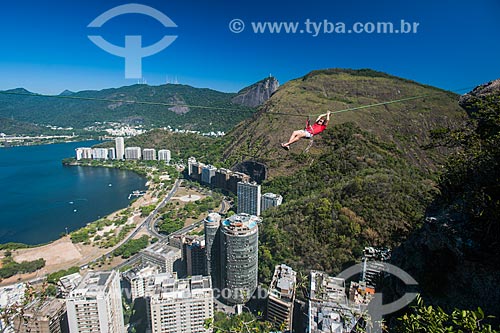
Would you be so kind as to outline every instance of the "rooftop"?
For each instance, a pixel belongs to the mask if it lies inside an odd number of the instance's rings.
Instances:
[[[130,281],[140,278],[145,278],[154,275],[158,273],[158,268],[154,266],[147,266],[145,267],[132,269],[123,274],[123,278],[124,277]]]
[[[262,195],[262,197],[265,197],[275,199],[280,197],[282,196],[274,193],[272,193],[269,192]]]
[[[160,255],[164,257],[177,257],[180,251],[178,248],[171,246],[162,242],[158,242],[141,251],[142,252],[148,254],[156,255],[156,256]]]
[[[50,298],[45,300],[37,299],[27,305],[23,309],[23,317],[56,317],[60,313],[61,309],[65,307],[65,301],[62,299]]]
[[[224,220],[222,223],[223,230],[228,233],[247,233],[257,229],[257,224],[263,221],[259,217],[251,215],[244,213],[239,213],[241,214],[236,214]]]
[[[355,326],[362,312],[362,308],[359,303],[349,302],[346,293],[345,280],[340,278],[330,276],[324,272],[316,271],[311,271],[311,285],[309,307],[309,328],[311,333],[321,333],[319,332],[338,333],[351,332]]]
[[[295,292],[296,282],[296,272],[290,267],[284,264],[276,266],[272,280],[270,286],[270,294],[275,297],[280,298],[284,298],[289,299],[293,302]]]
[[[331,277],[327,274],[323,272],[315,271],[311,271],[311,282],[310,299],[315,300],[333,302],[346,305],[347,301],[345,285],[345,280],[340,278]]]
[[[219,225],[221,218],[220,214],[216,213],[209,213],[207,217],[205,219],[205,223],[215,224]]]
[[[162,274],[158,274],[150,278],[145,292],[151,297],[159,299],[182,299],[189,298],[196,294],[208,292],[212,293],[210,277],[196,276],[186,279],[176,279],[167,273]]]
[[[110,279],[114,277],[117,273],[116,271],[106,272],[91,272],[84,276],[78,287],[73,290],[69,295],[78,296],[92,297],[101,293],[105,293]]]

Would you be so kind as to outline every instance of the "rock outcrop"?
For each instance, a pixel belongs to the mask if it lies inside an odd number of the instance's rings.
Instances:
[[[494,95],[498,95],[500,91],[500,79],[496,79],[496,80],[483,84],[477,87],[470,92],[461,96],[459,100],[460,106],[464,108],[467,112],[476,111],[478,107],[475,102],[480,99],[488,97]]]
[[[236,104],[252,107],[256,107],[261,105],[268,100],[271,96],[279,87],[279,83],[277,79],[271,76],[239,91],[237,96],[233,97],[232,102]]]

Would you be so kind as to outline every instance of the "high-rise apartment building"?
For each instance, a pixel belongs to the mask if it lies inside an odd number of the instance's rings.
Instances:
[[[215,175],[217,168],[211,165],[206,165],[202,167],[201,181],[202,183],[207,184],[212,184],[213,179]]]
[[[148,306],[148,314],[151,333],[190,333],[211,332],[211,330],[205,328],[205,320],[213,318],[214,313],[213,304],[213,291],[211,287],[210,277],[194,276],[189,279],[184,279],[180,280],[172,278],[165,274],[154,276],[150,281],[150,285],[146,286],[146,298]]]
[[[220,226],[220,257],[221,263],[220,267],[221,283],[222,297],[225,302],[231,304],[243,304],[247,302],[253,294],[257,286],[258,270],[258,224],[262,220],[256,216],[247,214],[238,214],[225,219]]]
[[[170,246],[161,242],[158,242],[141,251],[140,254],[141,260],[143,265],[153,265],[158,267],[160,272],[172,274],[178,270],[178,266],[181,262],[182,254],[181,249]]]
[[[204,223],[205,247],[206,262],[205,267],[205,275],[211,276],[212,280],[212,286],[215,288],[220,288],[220,254],[219,256],[220,249],[219,228],[221,220],[221,216],[217,213],[211,213],[205,218]]]
[[[234,172],[230,174],[229,179],[227,183],[227,189],[231,192],[237,194],[237,186],[238,182],[247,182],[251,179],[250,178],[249,176],[243,173],[238,172]]]
[[[130,285],[131,296],[131,300],[133,301],[138,298],[142,298],[145,297],[145,292],[147,284],[148,279],[153,276],[159,273],[157,266],[146,266],[144,267],[130,270],[123,274],[123,277],[129,281]]]
[[[216,171],[216,172],[212,182],[214,187],[220,189],[229,190],[228,182],[232,173],[232,171],[227,169],[221,168],[217,170]]]
[[[116,159],[121,160],[123,160],[125,156],[124,157],[125,152],[124,139],[123,137],[118,137],[115,139],[116,153]]]
[[[293,309],[295,297],[296,283],[296,272],[290,267],[284,264],[276,266],[269,290],[268,299],[268,304],[267,319],[278,327],[285,326],[285,331],[292,331],[293,317]]]
[[[82,147],[80,148],[76,148],[75,150],[76,154],[76,158],[77,160],[86,159],[92,159],[93,155],[93,149],[91,148],[86,147]]]
[[[116,159],[116,152],[115,148],[109,148],[107,149],[108,153],[108,159],[109,159],[113,160]]]
[[[14,318],[12,325],[16,333],[58,333],[67,332],[66,306],[64,300],[61,299],[51,298],[44,300],[38,298],[23,307],[22,311],[16,316]]]
[[[197,181],[201,181],[202,171],[202,170],[205,165],[202,163],[195,161],[189,163],[189,174],[192,179]]]
[[[265,193],[261,198],[261,213],[271,207],[276,207],[282,204],[283,199],[281,195],[279,195],[272,193]]]
[[[156,150],[151,148],[144,148],[142,154],[143,160],[156,160]]]
[[[163,161],[167,162],[165,163],[170,163],[171,159],[171,151],[166,149],[163,149],[158,151],[158,160]]]
[[[70,292],[66,300],[67,312],[69,327],[71,333],[95,332],[118,333],[125,333],[122,305],[119,273],[115,271],[109,272],[89,272],[83,279],[77,288]]]
[[[108,149],[104,148],[94,148],[93,151],[93,159],[100,160],[107,160],[108,158]]]
[[[128,147],[126,148],[125,149],[125,159],[128,160],[141,160],[142,155],[141,152],[141,148],[139,147]]]
[[[203,238],[195,237],[186,237],[183,246],[185,256],[186,270],[187,276],[204,275],[206,270],[205,267],[206,256],[205,255],[205,241]]]
[[[243,213],[259,216],[261,212],[261,186],[254,182],[253,183],[245,182],[238,182],[237,187],[237,191],[238,203],[237,210],[238,214]]]

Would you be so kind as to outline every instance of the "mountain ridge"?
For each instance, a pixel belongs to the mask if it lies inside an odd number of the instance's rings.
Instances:
[[[283,164],[279,172],[296,169],[298,165],[288,163],[287,154],[302,154],[309,143],[305,139],[291,147],[291,153],[283,151],[280,147],[280,142],[286,142],[292,131],[304,128],[306,119],[309,115],[373,104],[415,96],[430,95],[419,100],[410,100],[332,115],[331,125],[354,122],[363,129],[397,146],[411,163],[429,171],[435,170],[444,160],[447,150],[443,148],[439,150],[426,150],[422,148],[430,141],[429,131],[441,128],[456,127],[466,120],[467,114],[457,105],[458,95],[436,88],[371,70],[329,69],[314,71],[302,77],[289,81],[280,87],[264,105],[251,118],[239,124],[228,134],[232,143],[224,152],[224,158],[236,163],[246,156],[276,166]],[[315,143],[321,142],[321,135],[314,139],[314,144],[308,153],[312,156],[322,153]]]
[[[11,89],[0,95],[0,117],[9,118],[25,123],[46,124],[81,129],[88,126],[92,126],[95,122],[121,122],[126,123],[131,117],[148,128],[169,126],[182,129],[201,131],[227,131],[254,112],[256,108],[233,103],[232,98],[236,97],[238,93],[228,93],[206,88],[197,88],[186,85],[176,84],[168,84],[156,86],[140,84],[133,85],[99,90],[84,90],[76,92],[65,91],[58,95],[49,97],[31,92],[23,88]],[[127,101],[145,102],[143,103],[127,103]],[[160,104],[173,104],[164,106]],[[210,118],[211,122],[205,120]]]

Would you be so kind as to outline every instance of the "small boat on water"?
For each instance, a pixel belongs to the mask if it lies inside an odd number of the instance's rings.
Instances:
[[[138,197],[142,196],[147,192],[143,191],[135,190],[130,194],[129,194],[128,198],[129,200],[133,197]]]

